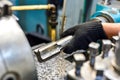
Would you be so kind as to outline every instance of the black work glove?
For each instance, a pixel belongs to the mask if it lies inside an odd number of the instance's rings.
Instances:
[[[90,21],[92,22],[88,22],[78,25],[77,25],[69,29],[62,33],[61,37],[64,37],[70,35],[74,35],[74,37],[70,42],[69,44],[68,42],[68,44],[64,49],[63,51],[66,53],[72,53],[74,51],[79,50],[83,49],[81,50],[86,50],[87,49],[90,42],[95,42],[100,39],[107,39],[107,37],[102,27],[102,25],[100,21]]]

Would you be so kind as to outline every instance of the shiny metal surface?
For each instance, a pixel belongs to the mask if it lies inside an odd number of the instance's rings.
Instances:
[[[13,74],[17,75],[17,80],[37,80],[37,76],[35,68],[35,66],[33,58],[31,49],[27,40],[23,32],[20,27],[14,19],[13,17],[9,16],[5,17],[1,17],[0,22],[0,38],[1,36],[0,43],[0,80],[4,79],[5,75],[8,73],[15,73]]]
[[[54,56],[61,51],[62,48],[68,43],[69,43],[69,41],[74,37],[70,36],[68,36],[55,42],[53,42],[49,43],[44,46],[38,48],[34,50],[34,52],[36,55],[38,59],[38,61],[43,62],[41,61],[45,61]]]
[[[92,42],[89,44],[90,57],[90,63],[91,67],[94,67],[95,62],[95,58],[98,54],[99,53],[98,50],[100,45],[98,43]]]
[[[108,53],[110,49],[112,46],[112,42],[109,40],[102,40],[102,45],[103,57],[104,58],[108,56]]]

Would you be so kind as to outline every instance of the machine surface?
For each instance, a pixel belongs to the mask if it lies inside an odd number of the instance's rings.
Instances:
[[[10,80],[8,79],[17,80],[37,80],[37,76],[35,68],[34,60],[33,58],[31,49],[29,44],[23,32],[20,28],[20,27],[12,16],[7,16],[9,17],[2,17],[0,21],[0,38],[1,36],[0,49],[1,49],[0,52],[0,79],[3,80]]]

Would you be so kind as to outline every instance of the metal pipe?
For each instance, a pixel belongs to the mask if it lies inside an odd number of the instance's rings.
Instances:
[[[56,32],[57,33],[56,31],[56,27],[58,23],[57,20],[57,15],[56,14],[57,10],[56,12],[56,7],[53,7],[51,10],[51,15],[49,19],[50,29],[51,27],[50,36],[52,41],[55,41],[56,39],[56,34],[57,36]]]
[[[27,5],[19,6],[13,6],[12,5],[11,10],[15,11],[15,10],[19,11],[20,10],[35,10],[48,9],[54,8],[56,7],[52,4],[47,4],[49,5],[29,5],[25,6]]]
[[[56,40],[56,30],[57,29],[53,28],[51,30],[51,40],[54,41]]]

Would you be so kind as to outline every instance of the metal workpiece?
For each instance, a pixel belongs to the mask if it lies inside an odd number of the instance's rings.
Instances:
[[[16,21],[12,16],[7,16],[9,17],[1,17],[0,22],[0,35],[1,39],[0,44],[0,80],[37,80],[37,73],[35,67],[34,61],[31,49],[29,44],[22,30]]]
[[[72,36],[68,36],[55,42],[53,42],[49,43],[44,46],[38,48],[34,50],[34,54],[35,53],[37,57],[39,62],[42,62],[48,60],[53,57],[61,51],[64,46],[65,48],[66,43],[67,45],[73,37]]]
[[[56,42],[51,42],[53,43],[46,44],[46,45],[35,50],[34,51],[34,52],[36,55],[39,62],[42,62],[47,60],[53,56],[54,56],[60,52],[60,50],[61,49],[57,48],[57,46]]]
[[[65,37],[61,39],[56,42],[57,44],[58,45],[62,48],[64,48],[73,38],[74,37],[70,35],[70,36]]]
[[[102,58],[108,57],[108,53],[112,46],[112,42],[109,40],[102,40],[102,49],[103,53]]]
[[[90,63],[91,67],[94,67],[95,59],[95,58],[98,54],[99,53],[98,50],[100,45],[98,44],[100,43],[91,42],[89,45],[89,49],[90,59]]]

